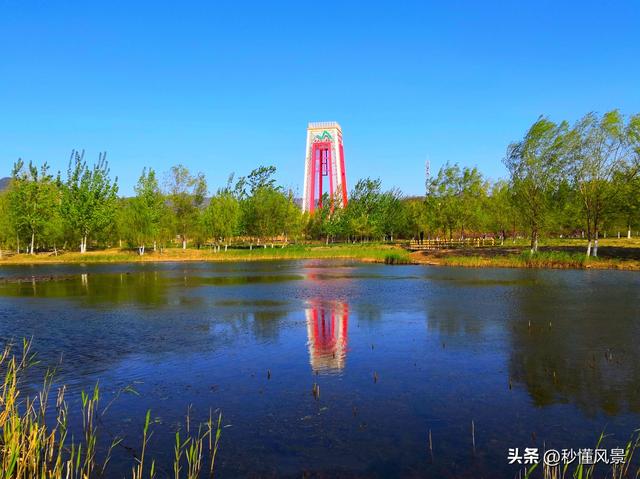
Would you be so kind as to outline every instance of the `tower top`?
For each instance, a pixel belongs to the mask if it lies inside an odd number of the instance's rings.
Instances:
[[[334,121],[329,121],[331,122],[309,122],[308,125],[308,130],[320,129],[324,129],[335,128],[341,131],[341,127],[338,123]]]

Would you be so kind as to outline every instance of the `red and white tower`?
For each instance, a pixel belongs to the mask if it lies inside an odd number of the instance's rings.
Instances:
[[[331,210],[335,207],[344,207],[347,203],[347,191],[344,152],[341,127],[337,122],[312,122],[308,124],[307,133],[305,171],[302,210],[312,213],[317,208],[322,208],[322,197],[324,193],[328,193],[331,203]]]

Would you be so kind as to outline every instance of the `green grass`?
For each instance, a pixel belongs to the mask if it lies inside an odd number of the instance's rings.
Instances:
[[[294,259],[351,259],[383,263],[387,261],[387,256],[392,255],[395,259],[395,263],[410,263],[408,252],[399,247],[380,243],[367,243],[365,244],[306,245],[280,245],[254,246],[252,250],[246,249],[233,249],[217,252],[208,248],[195,249],[191,248],[184,250],[176,248],[165,249],[162,253],[150,251],[141,256],[132,251],[115,249],[93,251],[83,254],[75,252],[67,252],[56,256],[49,254],[28,255],[24,254],[16,255],[0,260],[0,264],[76,263],[107,263],[130,262],[179,261],[244,261]]]
[[[388,253],[385,255],[384,262],[386,264],[394,265],[407,264],[412,264],[413,262],[407,254],[402,254],[394,252],[395,253]]]
[[[478,267],[496,267],[529,268],[580,269],[588,267],[592,261],[583,254],[576,253],[548,251],[550,252],[539,252],[532,254],[528,250],[519,254],[489,257],[477,255],[465,256],[452,255],[442,258],[442,264],[449,266]]]

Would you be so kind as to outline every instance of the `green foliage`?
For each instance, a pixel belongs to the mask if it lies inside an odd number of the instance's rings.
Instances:
[[[240,203],[234,195],[230,191],[224,190],[220,190],[215,196],[211,198],[210,203],[204,211],[202,216],[203,228],[207,235],[215,240],[221,239],[226,242],[231,238],[239,233],[240,217],[241,212],[240,207]]]
[[[187,237],[193,233],[198,225],[198,220],[200,209],[204,202],[207,191],[206,181],[202,172],[195,176],[191,175],[188,169],[182,165],[176,165],[171,168],[167,182],[167,196],[173,212],[179,234],[182,238],[183,248],[186,248],[187,242]]]
[[[122,213],[123,234],[129,242],[137,246],[140,254],[144,254],[145,246],[153,242],[157,243],[160,237],[162,218],[168,214],[168,210],[165,204],[165,198],[160,189],[154,169],[144,169],[135,188],[136,196],[128,200],[121,207]]]
[[[625,124],[624,118],[616,109],[599,117],[596,113],[588,113],[577,123],[571,132],[570,139],[571,143],[568,154],[569,170],[578,193],[589,240],[598,238],[598,233],[602,225],[615,211],[616,203],[613,199],[624,190],[628,182],[623,176],[632,166],[638,145],[636,137],[637,133],[636,127],[639,121],[637,116]]]
[[[62,201],[61,205],[63,216],[76,237],[80,238],[80,251],[84,253],[87,248],[87,242],[90,236],[98,233],[110,226],[114,220],[117,195],[117,178],[112,182],[109,176],[109,170],[105,152],[99,155],[98,162],[90,169],[84,159],[84,152],[81,153],[74,151],[70,160],[66,182],[62,188]]]
[[[14,166],[11,186],[8,193],[8,201],[9,217],[17,236],[24,236],[29,243],[29,250],[33,255],[35,251],[36,240],[44,236],[46,229],[52,236],[54,232],[52,226],[59,222],[59,198],[58,191],[48,170],[48,166],[45,162],[39,169],[30,162],[27,167],[22,160],[18,160]]]
[[[552,199],[563,173],[563,162],[567,141],[568,126],[565,122],[558,125],[544,118],[539,118],[529,130],[522,141],[510,144],[504,161],[511,177],[511,183],[514,193],[514,201],[529,229],[530,233],[532,251],[537,251],[540,232],[545,228],[552,205]]]
[[[432,224],[437,228],[448,234],[449,240],[453,238],[454,231],[458,231],[461,238],[465,238],[465,230],[478,231],[481,227],[484,202],[487,195],[488,185],[476,168],[465,167],[461,169],[457,164],[451,165],[447,162],[439,171],[437,176],[428,182],[427,189],[426,206],[432,219]]]

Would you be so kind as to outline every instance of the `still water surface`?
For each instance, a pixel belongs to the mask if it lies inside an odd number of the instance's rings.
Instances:
[[[164,473],[170,472],[174,432],[190,407],[194,422],[206,420],[210,409],[222,409],[225,427],[218,459],[218,477],[319,475],[352,477],[514,477],[519,469],[506,461],[508,447],[593,448],[601,431],[607,430],[607,447],[621,446],[640,422],[640,274],[632,272],[438,268],[421,266],[389,266],[330,261],[283,261],[228,264],[167,264],[13,267],[0,268],[0,336],[3,341],[31,336],[43,369],[61,362],[57,382],[68,384],[72,408],[78,408],[79,393],[99,382],[106,402],[122,388],[131,384],[140,395],[121,394],[100,424],[107,443],[112,435],[125,437],[113,460],[111,475],[129,475],[132,451],[138,448],[146,409],[157,419],[150,447]],[[320,386],[319,400],[311,393],[314,382]],[[475,425],[475,454],[472,447],[471,422]],[[432,433],[433,455],[429,454],[428,433]]]

